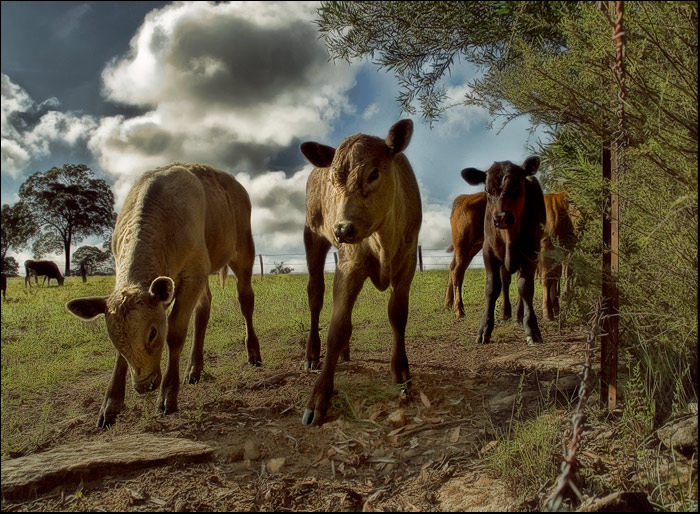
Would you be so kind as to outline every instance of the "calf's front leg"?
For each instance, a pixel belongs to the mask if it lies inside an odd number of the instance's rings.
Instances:
[[[207,275],[202,277],[183,279],[177,287],[174,306],[168,318],[168,334],[167,338],[168,352],[168,359],[166,371],[163,379],[157,404],[157,413],[170,414],[178,411],[177,399],[179,388],[179,365],[180,355],[186,338],[189,321],[195,306],[199,299],[207,280]]]
[[[334,376],[340,354],[348,347],[352,331],[351,315],[356,300],[362,287],[365,277],[359,270],[345,274],[340,266],[334,277],[333,306],[333,311],[328,333],[326,359],[320,374],[315,384],[301,420],[304,425],[319,425],[323,424],[330,403],[334,382]]]
[[[97,423],[96,427],[106,429],[113,425],[116,421],[116,417],[123,407],[124,403],[125,393],[126,375],[128,368],[128,362],[118,351],[115,365],[109,385],[102,405],[99,412]]]

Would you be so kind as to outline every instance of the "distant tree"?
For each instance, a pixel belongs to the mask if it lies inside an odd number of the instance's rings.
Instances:
[[[1,230],[1,246],[3,263],[7,255],[7,252],[11,249],[18,251],[28,246],[29,242],[38,232],[38,226],[30,211],[25,204],[20,202],[11,207],[6,204],[2,206],[2,210],[0,226]]]
[[[63,250],[63,244],[61,239],[53,232],[42,232],[34,241],[32,245],[32,252],[33,258],[38,260],[42,259],[47,255],[51,255],[59,253]]]
[[[38,172],[30,176],[21,186],[19,192],[21,202],[25,204],[33,215],[42,232],[43,241],[48,243],[59,239],[65,254],[65,274],[70,275],[71,245],[79,242],[89,235],[105,235],[112,231],[116,220],[114,209],[114,196],[109,186],[104,180],[95,178],[91,169],[82,164],[67,164],[60,168],[55,167],[43,173]],[[53,234],[54,240],[50,236],[45,234]]]
[[[79,273],[80,265],[83,264],[85,265],[89,274],[107,274],[114,271],[114,266],[111,251],[101,251],[97,246],[82,246],[73,253],[73,259],[77,266],[75,271]]]
[[[270,271],[271,274],[288,274],[292,272],[293,268],[288,267],[284,266],[284,262],[280,262],[280,263],[275,262],[275,268]]]
[[[15,258],[10,256],[11,257],[3,257],[2,272],[9,276],[19,276],[19,265]]]

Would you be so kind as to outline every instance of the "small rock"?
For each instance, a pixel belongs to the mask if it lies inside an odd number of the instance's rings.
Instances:
[[[258,445],[254,440],[250,439],[245,442],[244,447],[244,457],[243,455],[244,460],[249,460],[251,461],[259,459],[261,455]]]
[[[671,425],[660,428],[657,433],[659,438],[665,445],[673,448],[684,454],[689,453],[697,452],[698,444],[698,418],[693,416],[679,421]]]
[[[267,464],[267,469],[269,473],[277,473],[282,467],[285,464],[286,460],[284,457],[280,457],[282,458],[277,458],[269,460]]]

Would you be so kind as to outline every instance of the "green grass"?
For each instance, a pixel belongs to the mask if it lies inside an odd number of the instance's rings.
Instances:
[[[26,430],[33,430],[35,440],[30,446],[40,446],[46,423],[53,423],[72,413],[85,413],[86,409],[80,402],[92,397],[94,403],[87,410],[96,412],[114,365],[116,351],[108,338],[103,316],[88,322],[77,319],[65,309],[65,302],[77,297],[107,295],[114,289],[113,277],[92,277],[84,284],[79,277],[67,277],[64,286],[24,288],[23,278],[9,278],[8,283],[8,300],[2,303],[1,313],[2,375],[2,452],[5,456],[26,438]],[[255,296],[254,326],[259,338],[265,367],[273,370],[288,366],[291,359],[298,359],[300,367],[309,328],[309,312],[306,289],[308,276],[300,274],[253,276]],[[205,372],[230,386],[256,379],[257,373],[246,365],[245,327],[237,299],[235,278],[230,277],[224,290],[220,287],[217,276],[211,276],[212,308],[205,344]],[[444,337],[450,324],[458,323],[443,306],[448,276],[446,270],[416,272],[412,285],[406,337],[427,339]],[[368,279],[361,292],[353,312],[352,350],[373,352],[386,351],[391,347],[392,331],[387,319],[389,291],[379,292]],[[483,311],[485,276],[483,269],[467,270],[463,289],[466,317],[458,327],[477,327]],[[332,274],[327,274],[324,304],[320,319],[321,337],[325,341],[332,308]],[[358,393],[354,391],[341,401],[346,403],[350,412],[358,406],[358,400],[367,396],[368,389]],[[181,360],[181,367],[185,366],[191,348],[192,322]],[[366,385],[379,388],[373,394],[390,395],[383,383]],[[517,293],[513,283],[511,295],[514,299]]]

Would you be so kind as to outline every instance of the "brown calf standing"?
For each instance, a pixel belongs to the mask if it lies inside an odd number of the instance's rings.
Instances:
[[[544,316],[549,320],[553,320],[559,313],[560,279],[564,275],[565,291],[570,288],[570,268],[565,259],[555,258],[554,253],[556,244],[564,249],[567,254],[571,252],[577,241],[572,220],[570,216],[571,206],[566,192],[544,195],[547,221],[545,231],[541,241],[541,248],[539,262],[538,273],[542,282],[543,292],[543,308]]]
[[[157,404],[158,412],[168,414],[176,411],[179,385],[179,359],[194,310],[194,339],[190,360],[185,372],[184,383],[198,382],[203,366],[203,344],[211,307],[211,294],[208,283],[208,275],[228,264],[236,275],[238,298],[246,326],[246,342],[249,364],[259,365],[261,360],[258,340],[252,325],[254,301],[251,279],[255,253],[250,224],[251,205],[248,194],[233,176],[202,164],[174,164],[146,172],[131,189],[117,220],[112,240],[112,250],[115,260],[116,284],[111,296],[72,299],[66,306],[75,316],[88,320],[104,313],[109,336],[117,351],[117,361],[96,425],[105,428],[113,424],[124,403],[126,372],[130,369],[133,388],[141,394],[158,387],[161,382],[160,360],[164,342],[168,347],[168,361]],[[169,316],[166,310],[174,300]]]
[[[450,265],[449,279],[445,302],[447,308],[453,308],[457,319],[464,317],[464,309],[461,292],[465,272],[475,255],[482,249],[484,238],[484,220],[487,202],[485,191],[476,194],[466,195],[459,195],[454,202],[450,217],[452,244],[448,251],[454,251],[454,255]],[[508,320],[511,316],[511,306],[509,298],[509,290],[511,279],[510,275],[502,266],[501,275],[503,294],[503,307],[501,311],[501,320]]]
[[[520,167],[508,161],[496,162],[485,172],[470,167],[461,171],[462,177],[471,185],[484,183],[487,196],[487,204],[484,222],[484,235],[483,256],[487,276],[486,289],[486,305],[477,337],[477,343],[489,343],[494,325],[494,307],[501,289],[501,265],[509,275],[518,271],[518,292],[517,321],[523,324],[529,346],[542,340],[533,306],[534,278],[538,263],[538,256],[546,215],[542,190],[534,175],[539,167],[539,157],[529,157]]]
[[[421,202],[417,182],[407,158],[402,153],[410,142],[414,124],[409,120],[401,120],[392,126],[386,139],[360,134],[346,138],[337,149],[311,142],[301,144],[301,152],[316,167],[309,176],[306,192],[306,219],[304,238],[309,276],[307,289],[311,314],[310,334],[306,350],[306,367],[317,368],[320,362],[319,318],[325,289],[323,271],[325,259],[331,243],[339,248],[339,257],[333,285],[333,311],[328,331],[326,359],[302,418],[304,425],[323,424],[333,390],[334,375],[339,355],[349,356],[348,346],[352,330],[351,315],[354,304],[367,277],[381,292],[391,286],[388,314],[393,331],[393,353],[391,365],[393,382],[409,385],[410,376],[404,341],[404,335],[408,312],[409,289],[415,272],[417,257],[417,241],[422,219]]]

